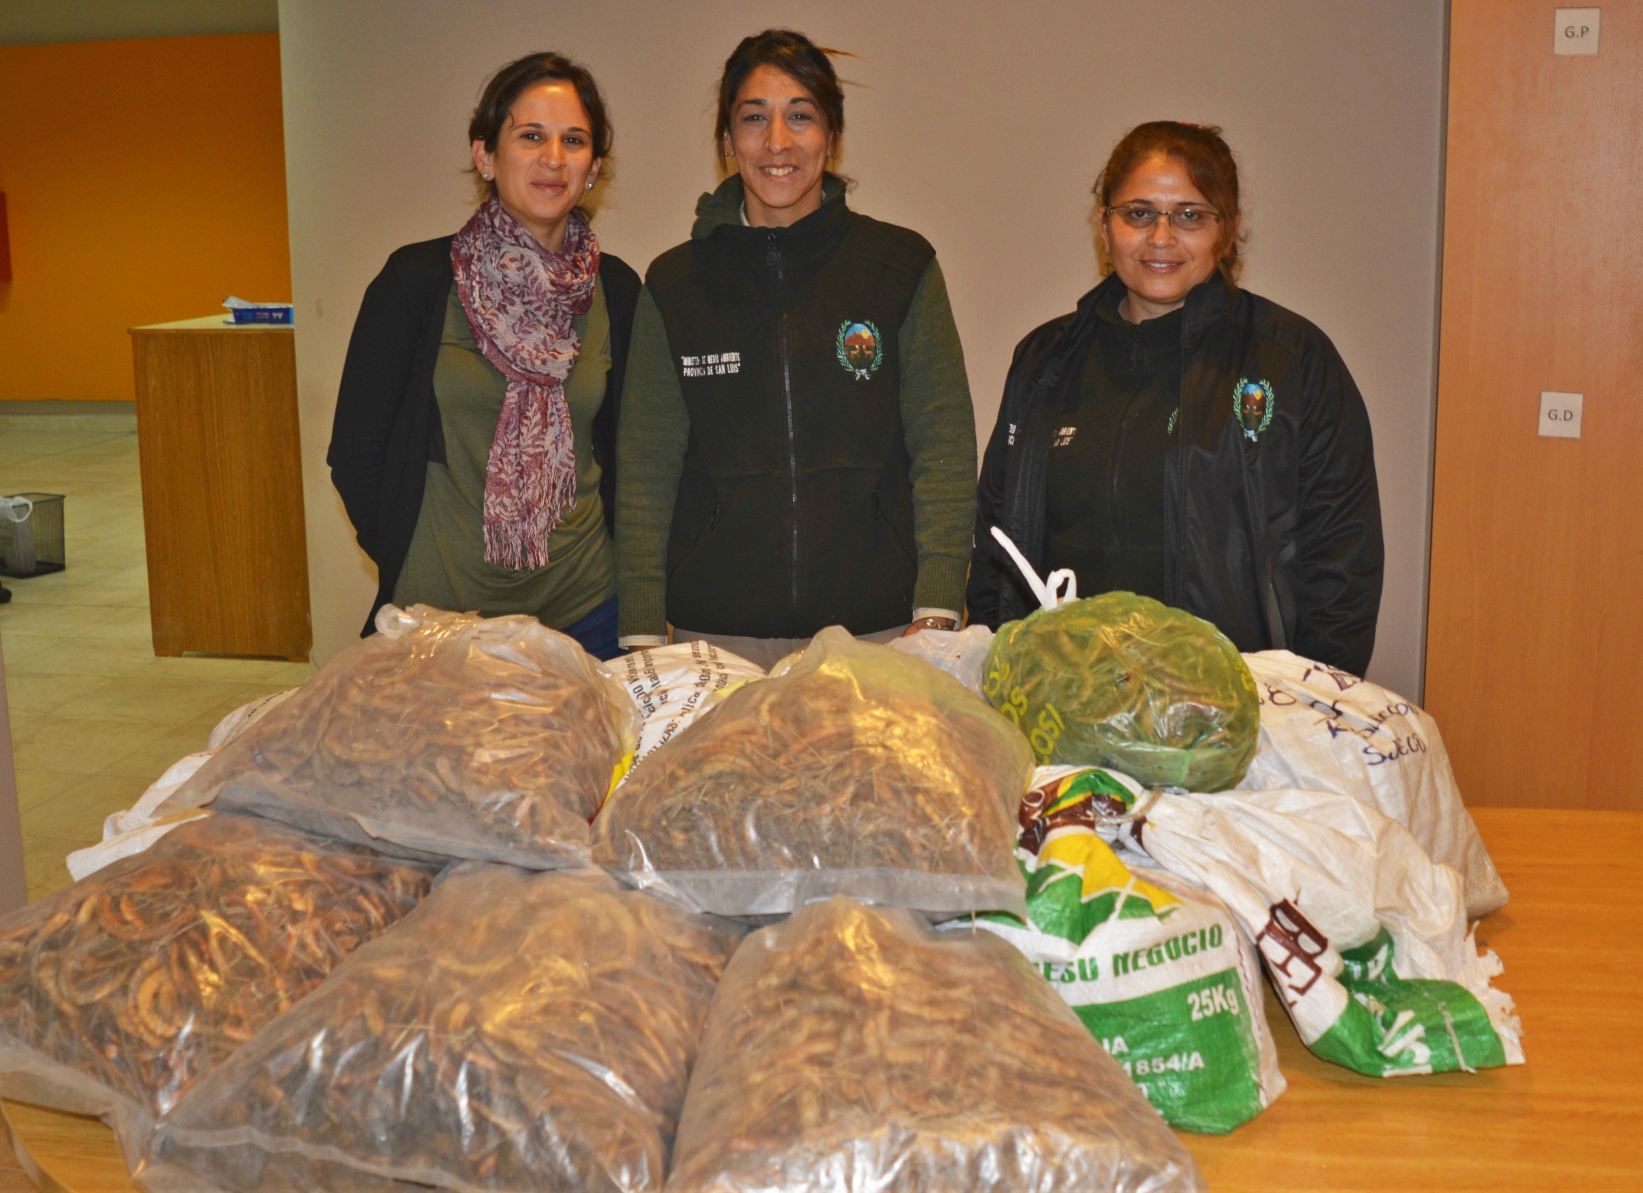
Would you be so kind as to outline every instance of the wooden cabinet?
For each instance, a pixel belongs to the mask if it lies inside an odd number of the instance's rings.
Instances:
[[[153,640],[156,654],[203,653],[307,660],[312,642],[295,374],[294,333],[289,327],[225,326],[221,315],[131,329]]]

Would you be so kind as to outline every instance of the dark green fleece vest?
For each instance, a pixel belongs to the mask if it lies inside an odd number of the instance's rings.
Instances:
[[[840,193],[793,227],[777,229],[723,225],[655,260],[646,279],[661,312],[692,426],[668,546],[667,620],[687,630],[761,637],[805,637],[835,622],[858,634],[907,623],[917,574],[909,458],[900,414],[898,332],[934,250],[916,233],[848,211]]]

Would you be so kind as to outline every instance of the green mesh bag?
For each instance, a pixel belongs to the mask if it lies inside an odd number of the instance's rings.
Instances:
[[[1253,678],[1234,645],[1210,623],[1152,599],[1125,592],[1114,592],[1037,611],[999,628],[986,659],[984,689],[987,699],[1026,733],[1039,763],[1108,767],[1153,786],[1173,786],[1206,793],[1229,789],[1241,779],[1258,746],[1259,702]]]

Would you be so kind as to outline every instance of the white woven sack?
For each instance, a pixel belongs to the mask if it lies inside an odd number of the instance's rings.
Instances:
[[[1260,747],[1237,790],[1254,791],[1293,789],[1334,792],[1365,802],[1408,829],[1433,861],[1450,865],[1463,877],[1467,915],[1475,920],[1505,905],[1509,896],[1459,792],[1436,721],[1421,708],[1376,684],[1283,650],[1244,654],[1260,693]]]
[[[699,640],[633,651],[607,664],[638,707],[642,718],[634,766],[711,708],[717,699],[747,680],[765,678],[765,672],[752,663],[709,642]]]
[[[1292,789],[1203,795],[1161,793],[1145,804],[1145,818],[1122,825],[1119,834],[1171,871],[1207,888],[1227,905],[1263,954],[1276,987],[1307,1046],[1316,1052],[1354,996],[1339,980],[1345,968],[1342,953],[1373,942],[1384,927],[1391,937],[1390,964],[1398,978],[1448,982],[1463,988],[1482,1006],[1508,1065],[1522,1063],[1521,1029],[1510,995],[1490,984],[1503,970],[1496,954],[1480,953],[1466,920],[1459,873],[1430,859],[1406,829],[1361,801],[1334,793]],[[1402,1016],[1389,1029],[1378,1051],[1394,1064],[1381,1075],[1425,1071],[1416,1064],[1399,1067],[1416,1043]],[[1288,915],[1315,946],[1304,953],[1305,973],[1282,948]],[[1469,1068],[1457,1039],[1458,1067]],[[1372,1072],[1374,1065],[1352,1064],[1361,1071]],[[1441,996],[1427,1000],[1441,1009]]]

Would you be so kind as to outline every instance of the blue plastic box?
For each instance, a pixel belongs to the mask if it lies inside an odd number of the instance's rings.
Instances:
[[[293,325],[294,321],[294,305],[287,304],[252,307],[238,307],[232,309],[233,321],[237,324]]]

